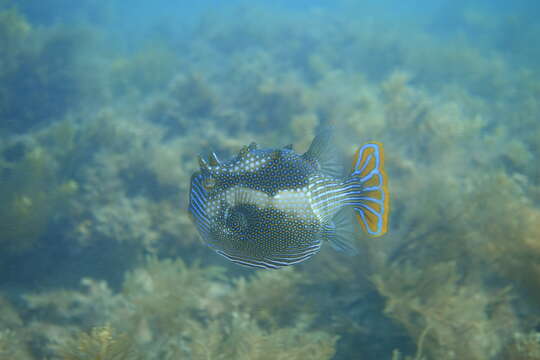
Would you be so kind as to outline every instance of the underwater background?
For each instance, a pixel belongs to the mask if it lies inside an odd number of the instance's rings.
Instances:
[[[263,360],[268,359],[404,360],[453,359],[540,359],[540,3],[533,1],[264,1],[78,0],[0,0],[0,359],[118,360],[125,359]],[[198,169],[197,156],[213,150],[226,159],[253,140],[266,147],[280,147],[291,142],[300,153],[306,150],[319,126],[333,123],[344,165],[350,166],[354,152],[364,141],[384,142],[392,209],[387,236],[371,240],[359,232],[355,240],[361,255],[349,256],[331,250],[327,244],[315,258],[290,268],[271,271],[245,269],[217,255],[201,242],[187,212],[190,176]]]

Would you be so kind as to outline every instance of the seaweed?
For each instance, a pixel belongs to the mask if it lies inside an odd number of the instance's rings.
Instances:
[[[98,100],[100,78],[95,76],[90,77],[87,70],[91,66],[87,60],[88,52],[95,44],[92,31],[87,28],[67,28],[46,29],[31,26],[25,17],[13,8],[0,10],[0,62],[2,66],[0,73],[0,83],[2,87],[0,99],[0,116],[3,120],[0,124],[0,130],[16,133],[24,133],[37,126],[60,118],[90,99],[87,95],[92,94],[92,99]]]
[[[191,118],[196,117],[204,117],[210,115],[216,106],[217,100],[215,92],[207,79],[201,74],[195,73],[191,73],[186,76],[178,76],[171,84],[171,96],[176,101],[176,105],[179,113]]]
[[[155,91],[159,89],[169,82],[170,78],[174,77],[179,62],[177,57],[167,45],[155,41],[143,47],[133,54],[119,55],[112,60],[109,72],[109,82],[108,86],[111,90],[114,98],[130,96],[135,97]]]
[[[467,238],[471,245],[470,249],[477,259],[482,259],[486,266],[510,281],[516,286],[516,290],[523,291],[528,295],[521,300],[533,304],[540,301],[540,246],[539,242],[540,236],[538,225],[540,221],[540,211],[532,205],[529,199],[523,195],[523,187],[527,184],[525,179],[518,176],[511,177],[503,173],[499,172],[487,177],[483,177],[478,180],[478,191],[474,193],[474,197],[468,209],[469,213],[482,214],[475,217]],[[491,208],[491,212],[483,213],[478,211],[479,206]],[[492,197],[495,192],[497,197]]]
[[[64,360],[130,360],[141,359],[135,353],[131,339],[125,334],[118,334],[109,324],[101,327],[94,327],[90,332],[81,332],[67,341],[63,344],[58,346],[57,353],[60,358]]]
[[[510,360],[536,360],[540,359],[540,333],[532,332],[527,334],[519,333],[514,334],[512,341],[505,350],[504,354],[504,358]]]
[[[304,359],[330,359],[335,352],[336,336],[323,330],[313,330],[313,314],[300,305],[297,309],[287,309],[287,300],[301,302],[300,298],[285,297],[286,293],[295,290],[294,284],[300,282],[299,276],[286,271],[280,276],[257,276],[246,284],[239,281],[230,287],[223,284],[223,269],[214,267],[202,267],[197,264],[187,265],[181,260],[160,260],[149,256],[145,266],[128,273],[121,293],[116,294],[109,289],[106,283],[88,279],[83,280],[86,291],[57,291],[25,296],[29,308],[44,315],[40,321],[36,321],[27,329],[34,338],[41,337],[54,356],[64,359],[117,359],[146,358],[175,359],[179,358],[202,359],[265,359],[269,358]],[[257,304],[264,302],[268,304],[277,299],[269,294],[281,294],[283,298],[271,308],[282,313],[273,314]],[[259,298],[252,302],[250,294],[245,291],[260,290]],[[79,330],[93,323],[105,323],[105,326],[95,326],[88,332]],[[297,312],[285,320],[285,310]]]
[[[28,338],[27,330],[23,321],[15,306],[2,296],[0,296],[0,359],[14,359],[29,360],[33,359],[30,349],[26,341]]]
[[[457,271],[455,262],[436,264],[419,269],[410,264],[383,270],[383,273],[374,275],[373,280],[381,294],[386,297],[385,313],[403,325],[409,334],[417,342],[417,354],[426,354],[431,358],[455,358],[478,359],[492,358],[499,354],[505,341],[517,325],[517,319],[510,303],[509,289],[489,290],[471,280],[465,281]],[[505,324],[503,329],[496,324]]]
[[[227,308],[231,311],[248,314],[262,329],[273,329],[293,324],[297,321],[298,317],[310,315],[315,316],[314,304],[310,304],[302,298],[302,286],[311,283],[303,275],[293,269],[284,269],[278,272],[259,272],[249,279],[241,278],[235,279],[233,283],[234,289],[226,297]]]
[[[24,343],[21,338],[21,334],[9,329],[0,330],[0,359],[11,359],[30,360],[34,359],[28,349]]]
[[[144,268],[137,269],[127,274],[123,286],[123,296],[136,307],[136,317],[140,319],[134,322],[142,321],[154,331],[169,333],[175,333],[183,329],[189,317],[208,306],[204,301],[213,301],[208,295],[213,291],[219,291],[219,286],[216,282],[212,287],[210,281],[222,278],[223,269],[218,267],[209,267],[203,268],[196,263],[189,266],[181,259],[172,260],[166,259],[161,261],[154,257],[148,257]]]
[[[255,321],[250,318],[248,314],[233,313],[228,321],[214,321],[205,326],[194,323],[190,330],[190,335],[193,340],[190,346],[191,358],[195,360],[212,359],[220,359],[227,360],[231,359],[246,360],[288,359],[295,360],[303,359],[320,360],[331,359],[335,353],[335,344],[338,338],[322,331],[317,332],[309,331],[307,326],[308,322],[299,321],[294,327],[281,328],[270,331],[260,328]]]
[[[21,160],[14,162],[4,162],[4,170],[2,176],[3,185],[0,191],[0,198],[3,204],[0,210],[0,241],[6,251],[20,251],[25,250],[33,246],[39,238],[45,234],[55,212],[61,212],[65,207],[68,200],[77,190],[77,184],[72,181],[60,182],[56,175],[54,160],[50,158],[45,149],[36,147],[27,152]]]

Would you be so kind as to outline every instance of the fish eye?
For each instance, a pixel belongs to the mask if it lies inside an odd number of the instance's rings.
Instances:
[[[208,177],[210,178],[205,179],[202,184],[205,189],[205,190],[209,191],[213,189],[216,185],[216,181],[214,178]]]

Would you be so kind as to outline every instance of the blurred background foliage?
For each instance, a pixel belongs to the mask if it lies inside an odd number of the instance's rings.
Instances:
[[[373,1],[342,1],[335,8],[319,7],[293,9],[250,2],[204,10],[187,8],[201,16],[171,15],[165,0],[150,7],[138,0],[122,21],[122,1],[0,1],[0,339],[0,359],[495,359],[540,359],[540,166],[540,54],[537,4],[523,1],[510,6],[502,2],[441,2],[429,5],[430,13],[419,14],[397,5],[393,11]],[[325,248],[311,261],[280,271],[251,271],[226,262],[201,244],[186,212],[190,176],[197,168],[196,155],[213,150],[226,158],[251,141],[274,147],[293,143],[299,153],[306,149],[320,124],[334,123],[344,164],[363,141],[384,142],[392,197],[391,227],[388,236],[373,241],[358,235],[359,257],[348,257]]]

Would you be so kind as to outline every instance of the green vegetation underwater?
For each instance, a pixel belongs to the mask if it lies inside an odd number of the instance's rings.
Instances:
[[[239,360],[442,360],[540,360],[540,33],[540,4],[535,1],[446,0],[409,2],[364,0],[260,1],[0,0],[0,360],[130,360],[134,359]],[[292,145],[296,154],[306,153],[316,133],[332,124],[336,157],[348,174],[353,167],[353,154],[363,143],[382,143],[391,209],[385,235],[374,238],[357,228],[348,239],[359,252],[355,255],[334,251],[325,240],[316,256],[277,270],[244,268],[215,253],[205,244],[189,214],[190,179],[201,167],[197,156],[231,159],[253,141],[266,150]]]

